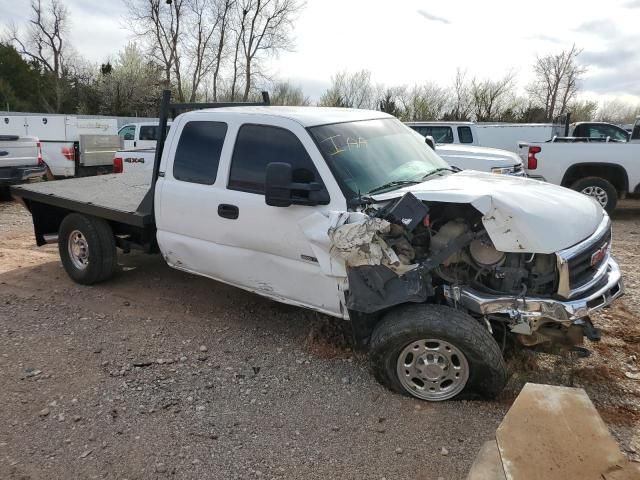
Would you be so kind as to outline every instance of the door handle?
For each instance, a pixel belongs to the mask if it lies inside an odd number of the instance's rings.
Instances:
[[[218,212],[219,216],[229,219],[237,219],[239,216],[239,210],[237,206],[228,204],[220,204],[218,207]]]

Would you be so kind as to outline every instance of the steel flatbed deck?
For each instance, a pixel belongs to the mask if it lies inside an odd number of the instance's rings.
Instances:
[[[151,180],[151,171],[123,173],[36,183],[12,187],[12,195],[22,198],[25,203],[34,202],[50,205],[74,212],[82,213],[137,227],[145,227],[153,224],[154,220],[150,200],[145,198],[150,190]]]

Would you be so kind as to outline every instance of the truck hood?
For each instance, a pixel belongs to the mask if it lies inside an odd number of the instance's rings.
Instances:
[[[521,252],[550,254],[575,245],[594,233],[606,213],[593,199],[569,189],[531,179],[471,171],[465,171],[454,174],[445,175],[411,186],[374,196],[374,200],[387,201],[401,196],[409,191],[422,201],[465,203],[473,205],[483,216],[482,220],[489,236],[498,250],[506,252]]]
[[[515,153],[500,149],[454,144],[437,144],[435,152],[453,166],[463,168],[462,165],[457,165],[456,162],[465,162],[466,168],[463,169],[469,169],[470,161],[474,169],[489,171],[493,167],[509,167],[522,164],[521,158]]]

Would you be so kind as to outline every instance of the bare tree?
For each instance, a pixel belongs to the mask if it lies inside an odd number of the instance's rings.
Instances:
[[[216,21],[219,27],[218,39],[214,55],[214,65],[212,77],[213,101],[218,101],[219,79],[220,73],[229,35],[231,16],[237,0],[221,0],[214,3],[215,15]]]
[[[552,54],[537,58],[534,67],[536,79],[528,88],[530,94],[545,110],[546,120],[552,120],[556,115],[566,112],[568,104],[574,100],[578,91],[579,81],[587,69],[577,64],[577,58],[581,51],[574,44],[569,50],[565,50],[557,54]]]
[[[429,82],[422,85],[415,85],[409,89],[404,87],[399,93],[399,97],[403,112],[402,115],[402,120],[407,121],[436,120],[442,117],[449,98],[449,92],[435,83]]]
[[[499,120],[502,113],[512,106],[514,96],[513,95],[515,84],[515,74],[512,71],[500,79],[496,80],[485,79],[485,80],[472,79],[470,90],[473,112],[476,121],[492,121]]]
[[[239,32],[244,60],[244,86],[243,101],[248,99],[254,77],[257,73],[254,67],[261,54],[277,54],[278,51],[291,48],[291,36],[292,22],[296,13],[301,9],[302,5],[296,0],[240,0],[241,20],[241,27]]]
[[[270,100],[272,105],[304,106],[307,106],[311,104],[309,97],[304,95],[302,88],[299,86],[292,85],[289,81],[279,81],[274,83],[271,87]]]
[[[50,0],[47,6],[43,6],[42,0],[31,0],[31,13],[27,30],[25,34],[21,35],[16,25],[11,25],[9,29],[9,41],[15,46],[19,53],[37,63],[46,72],[54,76],[56,93],[55,98],[56,104],[53,109],[57,112],[61,109],[64,93],[63,82],[60,81],[64,74],[66,65],[66,54],[67,50],[65,40],[68,24],[68,10],[57,0]]]
[[[181,49],[184,39],[182,28],[184,17],[187,13],[186,0],[173,0],[169,5],[163,0],[135,0],[127,2],[129,13],[129,23],[133,32],[145,42],[148,48],[148,52],[154,60],[162,66],[167,86],[171,85],[172,75],[175,79],[179,99],[184,102],[184,94],[182,86],[182,75],[180,59]]]
[[[187,5],[190,14],[186,17],[187,31],[185,45],[185,53],[189,62],[188,69],[190,73],[189,96],[189,102],[195,102],[200,84],[204,77],[209,74],[216,63],[216,59],[212,54],[212,47],[222,19],[214,5],[214,0],[190,0]]]
[[[596,120],[600,121],[620,124],[633,123],[640,114],[640,104],[629,104],[619,100],[610,100],[608,101],[603,101],[597,108],[597,114],[594,115]],[[574,115],[575,104],[571,110],[572,116],[572,120],[578,121],[580,120],[575,120],[575,113]],[[592,116],[596,112],[591,112]]]
[[[472,113],[472,103],[470,87],[466,79],[466,72],[458,68],[453,83],[451,95],[452,100],[451,102],[450,111],[443,116],[448,120],[462,120],[466,121],[470,120]]]
[[[377,103],[376,89],[371,80],[371,73],[367,70],[362,70],[354,73],[350,73],[345,71],[334,74],[331,79],[331,85],[320,98],[319,106],[330,106],[354,108],[375,108]]]

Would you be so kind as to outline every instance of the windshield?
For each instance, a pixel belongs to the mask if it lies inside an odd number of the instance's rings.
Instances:
[[[421,182],[424,176],[438,169],[448,169],[449,165],[436,154],[425,142],[423,137],[394,118],[390,118],[333,124],[314,127],[309,129],[326,161],[344,186],[349,189],[352,197],[360,194],[365,195],[373,190],[377,193],[402,187],[402,183]],[[388,188],[380,190],[380,187],[388,184]]]

